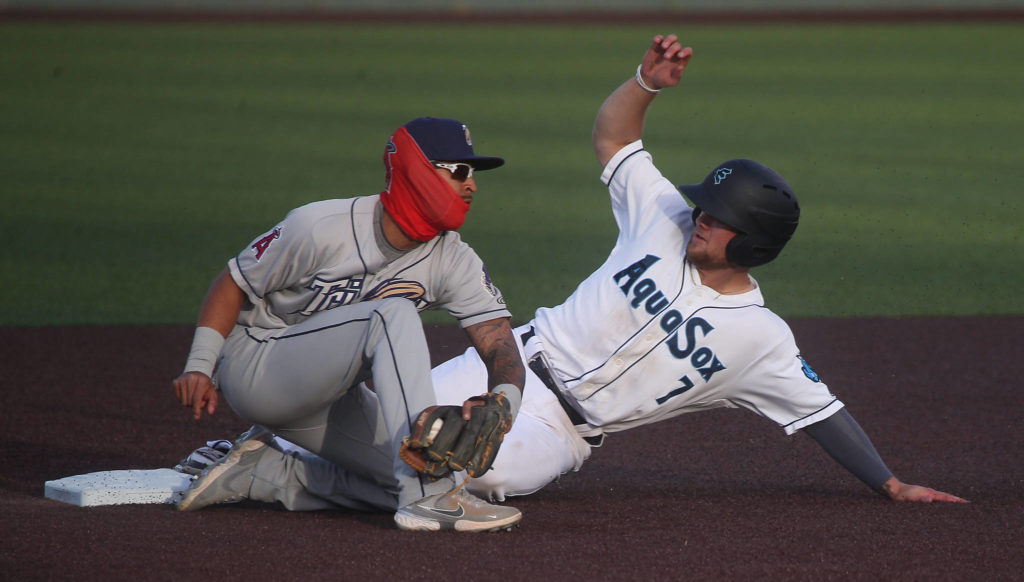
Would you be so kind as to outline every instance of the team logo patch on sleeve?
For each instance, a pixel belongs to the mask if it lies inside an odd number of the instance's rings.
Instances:
[[[251,247],[254,252],[256,261],[259,261],[270,246],[272,242],[280,238],[282,229],[279,225],[273,231],[256,241]]]
[[[504,304],[505,302],[498,289],[494,286],[485,265],[482,269],[481,283],[485,290],[498,300],[499,303]]]
[[[810,366],[802,356],[798,355],[797,357],[800,361],[802,366],[802,371],[808,378],[814,382],[821,382],[820,378],[818,375]]]

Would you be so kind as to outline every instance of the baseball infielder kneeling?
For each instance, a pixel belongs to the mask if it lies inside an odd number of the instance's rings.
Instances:
[[[331,499],[346,506],[392,510],[401,529],[490,531],[516,525],[522,516],[515,508],[491,505],[457,487],[450,468],[485,471],[492,459],[474,456],[469,446],[456,458],[431,451],[431,439],[408,440],[423,410],[436,410],[427,347],[418,310],[443,307],[457,319],[489,368],[488,380],[444,423],[444,430],[427,432],[432,437],[446,436],[452,426],[477,426],[485,450],[493,452],[520,406],[525,370],[517,354],[505,303],[478,256],[455,232],[462,224],[477,190],[473,172],[502,166],[503,159],[475,155],[467,126],[452,119],[418,118],[395,130],[385,147],[386,189],[378,195],[315,202],[296,209],[234,257],[213,283],[203,303],[186,369],[174,382],[176,397],[198,417],[215,412],[221,394],[238,414],[257,426],[237,439],[227,455],[198,475],[177,505],[183,512],[259,494],[251,491],[254,475],[260,484],[274,481],[260,464],[275,433],[331,462]],[[399,456],[401,450],[410,459],[424,452],[442,457],[423,464],[431,474],[417,472]],[[290,477],[314,483],[321,477],[311,469],[289,471]],[[353,389],[372,379],[374,393]]]

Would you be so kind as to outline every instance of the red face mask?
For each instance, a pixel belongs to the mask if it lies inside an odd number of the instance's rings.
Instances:
[[[401,127],[390,137],[383,156],[386,169],[386,189],[380,194],[382,204],[406,235],[421,242],[429,241],[442,231],[458,229],[464,222],[469,206],[437,171],[420,149],[405,127]]]

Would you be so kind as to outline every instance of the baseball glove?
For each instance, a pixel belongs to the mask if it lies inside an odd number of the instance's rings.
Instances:
[[[442,405],[429,407],[420,413],[413,424],[411,434],[403,440],[400,455],[403,460],[418,471],[435,480],[446,476],[453,472],[465,470],[471,478],[481,476],[490,469],[505,435],[511,427],[513,420],[509,403],[503,394],[489,393],[468,399],[483,403],[472,408],[470,421],[462,419],[462,406]]]

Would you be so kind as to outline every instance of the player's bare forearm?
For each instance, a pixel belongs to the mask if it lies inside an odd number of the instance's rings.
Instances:
[[[654,95],[643,91],[632,79],[625,82],[608,97],[599,110],[592,132],[592,143],[599,163],[602,167],[623,147],[642,137],[645,113],[648,106],[654,99]]]
[[[241,309],[247,297],[231,276],[229,270],[225,267],[218,275],[212,283],[202,304],[197,325],[211,328],[216,330],[226,337],[230,334],[236,323]]]
[[[883,493],[895,501],[918,502],[924,503],[939,502],[968,503],[967,500],[951,494],[935,490],[927,487],[902,483],[896,477],[892,477],[882,485]]]
[[[592,143],[600,165],[604,166],[618,150],[642,137],[645,114],[656,94],[642,88],[638,79],[632,78],[621,85],[608,97],[599,110],[592,132]],[[643,58],[638,74],[646,87],[657,90],[678,85],[684,70],[692,56],[692,48],[681,46],[675,35],[664,36],[656,35]]]
[[[512,384],[523,390],[525,383],[525,368],[508,319],[502,318],[483,322],[470,326],[465,329],[472,343],[488,370],[488,385],[489,389],[501,384]]]
[[[203,302],[197,324],[197,329],[189,359],[186,365],[186,371],[173,381],[176,397],[182,405],[192,409],[194,418],[199,419],[204,409],[211,415],[215,412],[219,400],[211,378],[213,365],[222,344],[233,328],[246,298],[244,293],[233,280],[226,267],[213,281]]]

